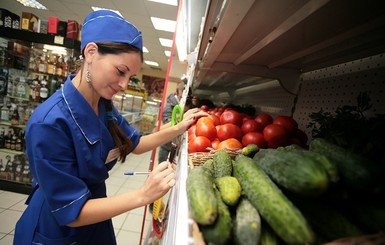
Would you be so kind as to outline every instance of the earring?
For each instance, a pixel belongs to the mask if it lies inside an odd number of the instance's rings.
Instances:
[[[90,72],[88,68],[88,67],[87,65],[86,76],[86,81],[87,83],[91,83],[91,76]]]

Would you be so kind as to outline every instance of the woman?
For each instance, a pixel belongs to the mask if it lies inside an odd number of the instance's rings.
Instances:
[[[113,12],[102,10],[93,12],[86,17],[83,25],[81,46],[84,63],[77,75],[70,75],[62,88],[53,95],[36,109],[29,120],[26,131],[27,155],[34,178],[33,184],[34,189],[27,201],[28,206],[16,226],[14,244],[116,244],[111,218],[128,211],[151,203],[165,194],[175,183],[175,176],[171,167],[165,162],[159,164],[151,173],[142,187],[136,190],[107,198],[105,181],[108,177],[108,172],[118,160],[124,161],[128,153],[132,152],[138,154],[151,150],[171,140],[185,131],[203,112],[187,113],[182,122],[150,135],[142,136],[130,125],[123,118],[113,106],[111,100],[116,93],[127,88],[128,81],[139,72],[143,59],[141,34],[132,24]]]

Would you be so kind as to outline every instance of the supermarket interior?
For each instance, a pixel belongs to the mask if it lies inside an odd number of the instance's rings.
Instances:
[[[39,217],[29,236],[33,244],[87,244],[84,230],[89,229],[98,237],[98,229],[110,228],[111,244],[167,245],[286,244],[385,244],[385,156],[385,13],[382,0],[245,0],[241,3],[236,0],[1,0],[0,7],[0,245],[23,244],[17,237],[17,223],[34,208],[49,207],[52,218]],[[86,229],[72,227],[80,224],[58,211],[72,205],[86,196],[91,200],[116,200],[114,207],[129,193],[138,193],[152,181],[166,146],[158,143],[164,139],[143,141],[155,147],[139,154],[130,153],[121,163],[115,150],[125,152],[124,145],[110,129],[110,122],[115,120],[130,137],[129,153],[137,144],[143,149],[140,139],[151,139],[154,132],[166,130],[174,135],[166,153],[174,171],[175,185],[154,201],[128,211],[105,209],[115,213],[110,217],[82,225]],[[129,56],[140,52],[142,61],[135,74],[129,75],[135,68],[133,58],[126,65],[129,82],[119,91],[112,87],[111,104],[119,115],[110,120],[112,111],[94,110],[103,128],[97,128],[84,111],[72,110],[65,91],[81,91],[75,103],[89,102],[80,83],[75,87],[78,76],[83,76],[100,103],[107,101],[94,76],[108,70],[114,62],[101,63],[100,70],[90,75],[91,55],[87,56],[87,49],[93,42],[83,43],[82,34],[91,35],[100,56],[94,63],[117,54],[103,45],[119,42],[116,37],[128,26],[130,32],[139,31],[140,45],[133,40],[122,42],[130,46]],[[42,181],[35,163],[41,163],[46,171],[55,168],[48,178],[56,179],[70,175],[74,181],[50,190],[65,193],[60,187],[83,185],[91,194],[75,198],[68,187],[72,199],[52,200]],[[70,122],[59,134],[67,139],[52,139],[52,146],[45,138],[63,125],[42,128],[37,140],[31,139],[38,120],[54,121],[55,111],[49,114],[48,104],[60,98],[67,111],[61,116]],[[169,128],[180,129],[183,111],[193,107],[207,113],[202,117],[194,117],[194,121],[182,134]],[[115,30],[103,30],[97,26],[92,35],[85,25],[104,19],[107,27],[118,22]],[[96,158],[102,165],[103,171],[90,164],[82,168],[82,163]],[[163,128],[162,117],[169,113],[172,126]],[[97,11],[102,15],[87,22],[85,17]],[[42,146],[66,155],[53,157]],[[92,129],[100,129],[101,140],[90,133]],[[51,232],[41,220],[57,225]],[[114,81],[116,72],[104,76]],[[46,117],[34,115],[35,111],[47,113]],[[35,142],[36,149],[29,148],[27,142]],[[29,156],[39,159],[30,164]],[[108,35],[104,43],[98,37]],[[85,155],[83,140],[89,151]],[[116,64],[115,70],[125,75]],[[27,212],[27,202],[33,202]],[[82,175],[85,168],[90,176]],[[170,106],[170,98],[177,101]],[[91,219],[99,219],[96,213]]]

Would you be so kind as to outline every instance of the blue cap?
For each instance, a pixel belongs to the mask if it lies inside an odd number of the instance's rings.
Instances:
[[[142,50],[143,46],[143,42],[141,33],[133,24],[129,22],[119,15],[112,11],[108,10],[99,10],[91,12],[85,19],[82,27],[81,40],[81,51],[89,42],[117,42],[126,43],[131,45],[141,50]]]

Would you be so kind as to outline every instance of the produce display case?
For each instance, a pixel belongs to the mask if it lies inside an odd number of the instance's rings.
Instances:
[[[311,129],[307,127],[311,120],[309,115],[320,110],[332,113],[339,107],[345,105],[355,105],[359,94],[366,91],[370,96],[372,107],[364,116],[370,117],[379,114],[385,114],[384,86],[385,74],[385,14],[380,1],[373,1],[369,3],[345,1],[292,1],[271,3],[271,1],[246,1],[241,5],[236,1],[213,1],[200,1],[201,11],[195,11],[187,22],[192,25],[189,34],[195,34],[189,42],[195,38],[199,41],[189,51],[198,50],[196,57],[188,68],[188,85],[195,96],[210,99],[215,102],[256,105],[257,113],[267,113],[273,116],[282,115],[292,116],[305,131],[311,140]],[[187,149],[187,139],[180,149],[177,167],[177,182],[172,199],[173,207],[169,211],[168,223],[160,244],[199,244],[193,232],[193,223],[188,214],[188,206],[185,187],[189,169]],[[185,8],[190,8],[189,1],[182,1]],[[202,27],[199,31],[194,31],[194,25]]]

